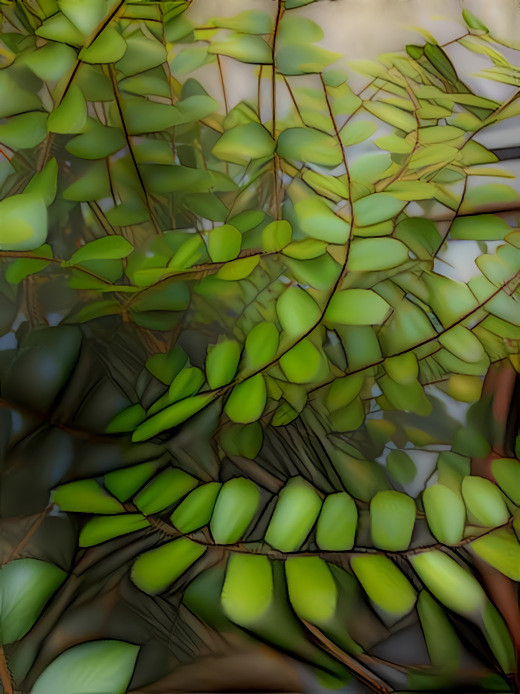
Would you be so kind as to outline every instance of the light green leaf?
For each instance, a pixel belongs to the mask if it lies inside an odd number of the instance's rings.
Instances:
[[[113,433],[132,432],[146,417],[146,413],[143,407],[139,403],[128,407],[117,414],[110,422],[105,431],[108,433]],[[118,301],[112,304],[109,299],[109,303],[103,302],[100,308],[99,303],[96,309],[102,309],[98,312],[85,314],[85,312],[77,314],[80,322],[104,315],[110,315],[118,312],[121,307]],[[91,304],[86,308],[91,308]]]
[[[147,420],[136,429],[132,437],[132,441],[136,442],[146,440],[155,436],[161,432],[177,426],[194,415],[209,403],[213,398],[212,394],[201,394],[186,398],[166,408]]]
[[[39,677],[31,690],[31,694],[54,694],[58,691],[62,694],[83,694],[87,692],[91,694],[124,694],[131,680],[140,646],[116,640],[100,640],[86,642],[72,647],[59,655],[44,671]]]
[[[228,561],[225,579],[221,595],[222,607],[228,618],[240,626],[246,626],[253,625],[269,608],[273,599],[273,580],[271,563],[266,556],[241,554],[232,554]]]
[[[214,541],[218,544],[233,544],[239,541],[247,530],[257,511],[260,501],[260,494],[257,486],[249,479],[240,477],[229,480],[223,484],[218,494],[210,524],[210,528]]]
[[[358,226],[367,226],[370,224],[376,224],[392,218],[403,209],[403,203],[387,193],[374,193],[358,200],[354,204],[354,217]]]
[[[21,149],[27,149],[35,147],[43,141],[47,134],[47,114],[40,111],[25,113],[11,117],[4,123],[0,124],[0,142],[4,145],[14,150]]]
[[[134,564],[131,571],[131,577],[136,586],[145,592],[152,595],[162,592],[184,574],[206,551],[206,547],[187,538],[181,537],[140,555]]]
[[[467,507],[470,520],[486,527],[492,527],[500,525],[506,522],[509,517],[509,512],[503,497],[498,487],[489,480],[482,477],[474,476],[466,476],[462,481],[462,496]]]
[[[241,347],[238,342],[231,340],[224,340],[216,344],[208,346],[206,362],[206,374],[209,385],[211,389],[217,389],[231,382],[236,372],[241,352]]]
[[[315,196],[309,196],[297,202],[294,207],[294,211],[298,220],[301,230],[308,236],[312,238],[336,244],[344,244],[348,240],[349,232],[349,225],[346,221],[335,215],[328,205],[321,197]]]
[[[122,130],[118,128],[104,126],[98,121],[88,116],[87,121],[82,133],[67,142],[66,147],[67,151],[74,155],[83,159],[101,159],[121,150],[125,145],[125,138]]]
[[[230,224],[225,224],[215,228],[208,234],[208,251],[211,258],[214,262],[223,262],[231,260],[237,257],[240,251],[242,240],[242,234],[238,229]]]
[[[510,528],[505,529],[499,529],[492,533],[487,534],[471,543],[471,547],[474,552],[485,561],[506,576],[515,581],[520,581],[520,546],[517,538],[515,534]]]
[[[212,482],[202,485],[192,491],[188,495],[174,511],[170,519],[173,525],[182,533],[190,533],[204,526],[210,521],[221,484],[217,482]]]
[[[272,56],[271,49],[266,41],[259,36],[246,34],[234,33],[225,40],[212,42],[208,47],[208,53],[225,55],[244,63],[263,64],[268,64],[272,62]]]
[[[431,662],[436,669],[445,672],[453,672],[457,669],[461,656],[461,644],[443,608],[430,596],[426,590],[422,590],[419,595],[417,603],[417,609]]]
[[[68,90],[61,102],[49,115],[47,122],[48,131],[62,134],[75,133],[81,132],[85,127],[87,120],[87,111],[85,99],[80,89],[73,84]]]
[[[304,290],[298,287],[289,287],[279,296],[276,306],[277,315],[281,325],[288,335],[293,336],[301,335],[311,330],[319,322],[320,316],[320,311],[318,306],[312,297]]]
[[[316,540],[319,547],[324,550],[331,551],[346,551],[353,547],[357,528],[358,514],[356,504],[350,495],[345,492],[340,492],[328,495],[325,499],[318,519],[316,531]]]
[[[49,599],[66,578],[66,573],[53,564],[32,558],[24,558],[12,561],[0,567],[0,645],[9,644],[22,638],[33,626]]]
[[[233,30],[245,33],[256,34],[269,34],[273,28],[273,18],[270,13],[257,10],[246,10],[238,14],[225,17],[216,17],[209,20],[208,26],[214,26]]]
[[[64,511],[103,514],[115,514],[124,511],[123,506],[113,497],[103,490],[95,480],[82,480],[62,485],[53,491],[52,496],[52,500]]]
[[[292,230],[290,223],[285,220],[275,220],[264,227],[262,231],[262,244],[264,251],[271,253],[279,251],[284,248],[291,242]]]
[[[254,370],[262,367],[270,363],[277,353],[279,342],[279,334],[278,330],[274,324],[270,322],[262,322],[253,327],[246,338],[245,345],[245,352],[248,368]]]
[[[462,539],[466,517],[466,511],[460,495],[447,486],[439,483],[426,488],[423,494],[423,502],[429,527],[435,538],[441,543],[449,545],[455,545]]]
[[[28,193],[23,193],[10,196],[0,200],[0,250],[9,250],[13,251],[32,250],[38,248],[45,242],[47,235],[47,210],[43,200],[39,195]]]
[[[503,672],[510,674],[515,672],[517,667],[515,649],[507,624],[493,604],[489,602],[485,607],[483,613],[484,633],[489,644]]]
[[[126,50],[126,42],[118,31],[113,25],[108,25],[102,32],[88,47],[85,47],[80,51],[79,58],[83,62],[92,64],[105,63],[113,63],[119,60],[124,54]]]
[[[101,23],[105,16],[107,9],[107,5],[106,0],[90,0],[88,4],[82,3],[81,0],[58,0],[58,6],[61,11],[85,36],[89,36]]]
[[[371,530],[372,540],[376,546],[389,551],[396,551],[408,548],[414,528],[416,511],[413,499],[405,494],[391,490],[377,492],[371,501],[370,508]]]
[[[338,166],[342,161],[342,152],[335,138],[311,127],[295,127],[282,131],[278,138],[277,151],[280,156],[288,160],[299,160],[304,162],[308,162],[332,168]]]
[[[334,294],[325,313],[325,318],[328,322],[337,323],[344,325],[369,325],[382,323],[388,315],[390,308],[389,304],[381,297],[372,290],[360,289],[347,289]],[[384,239],[378,239],[379,242]]]
[[[329,65],[341,57],[341,54],[329,51],[321,47],[306,43],[287,44],[276,51],[275,62],[277,71],[282,74],[287,75],[300,75],[316,73],[320,73]]]
[[[302,339],[293,347],[282,355],[279,362],[282,370],[287,379],[292,383],[300,384],[312,382],[318,375],[323,367],[323,356],[313,343],[308,339]]]
[[[127,514],[119,516],[105,516],[94,518],[88,521],[86,525],[82,528],[79,539],[79,545],[82,547],[90,547],[107,541],[108,540],[137,531],[149,526],[148,520],[139,514]]]
[[[325,561],[317,557],[295,557],[286,559],[285,568],[289,598],[295,612],[301,619],[320,626],[326,625],[331,619],[336,611],[337,595],[337,588],[333,577]]]
[[[25,60],[25,63],[41,80],[48,81],[58,80],[72,69],[76,60],[76,53],[72,47],[63,43],[53,42],[46,44],[35,51],[30,53]]]
[[[379,238],[354,239],[351,245],[347,266],[350,270],[358,272],[375,271],[387,269],[401,265],[407,261],[409,257],[409,252],[405,245],[396,239],[386,238]]]
[[[145,484],[155,471],[156,467],[154,463],[150,462],[146,462],[135,466],[112,471],[105,475],[104,482],[106,487],[119,501],[123,502],[128,500],[132,496]]]
[[[321,500],[314,488],[301,477],[292,477],[280,492],[276,506],[265,535],[266,541],[273,547],[283,552],[290,552],[298,550],[305,541],[317,518],[321,507]]]
[[[351,559],[351,566],[355,574],[371,601],[381,609],[392,615],[404,616],[412,609],[416,601],[416,594],[412,586],[404,575],[391,560],[384,556],[371,555],[356,556]]]
[[[471,363],[476,363],[484,359],[486,355],[483,346],[475,335],[469,330],[460,324],[439,335],[439,341],[441,345],[447,349],[458,358]]]
[[[265,382],[263,375],[259,373],[238,384],[234,387],[227,401],[224,409],[229,418],[234,422],[245,424],[253,422],[259,419],[263,412],[266,402],[267,394]]]
[[[486,240],[503,240],[505,235],[511,231],[511,227],[502,218],[492,214],[481,214],[472,216],[460,216],[455,219],[450,229],[450,236],[455,239],[473,240],[477,241]]]
[[[239,125],[227,131],[222,135],[213,148],[213,154],[220,159],[242,165],[248,163],[252,159],[259,159],[273,156],[275,148],[275,143],[268,131],[259,123],[246,123],[248,124]]]
[[[516,504],[520,506],[520,461],[512,458],[495,459],[492,463],[492,473],[497,483],[505,494]]]
[[[467,9],[462,9],[462,15],[464,20],[468,27],[468,28],[487,33],[490,32],[486,25],[481,22],[474,14]]]
[[[173,504],[197,486],[198,483],[196,479],[181,469],[173,468],[169,468],[164,471],[152,479],[134,498],[134,503],[141,512],[146,515],[150,515],[164,510]]]
[[[413,115],[390,104],[374,101],[364,101],[363,106],[366,110],[377,118],[389,124],[406,132],[414,130],[417,126],[417,121]]]
[[[97,260],[119,259],[127,257],[134,249],[131,243],[121,236],[112,235],[99,238],[86,244],[74,253],[66,265],[72,265],[84,263],[88,261]]]
[[[438,550],[433,550],[413,555],[410,560],[413,567],[427,587],[436,598],[450,609],[459,614],[465,614],[472,613],[483,607],[486,601],[485,593],[477,580],[468,570],[464,568],[446,554]]]
[[[377,125],[371,121],[357,120],[346,122],[348,123],[340,130],[340,137],[341,141],[344,146],[349,146],[361,143],[370,137],[377,129]]]

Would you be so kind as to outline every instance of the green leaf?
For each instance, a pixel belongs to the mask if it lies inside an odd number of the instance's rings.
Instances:
[[[500,525],[506,522],[509,517],[509,512],[503,497],[498,487],[489,480],[482,477],[474,476],[466,476],[462,481],[462,496],[467,507],[470,520],[486,527],[492,527]]]
[[[343,244],[347,242],[350,228],[348,223],[336,215],[322,198],[317,196],[308,196],[297,202],[294,207],[294,211],[299,223],[300,227],[304,234],[312,238],[336,244]]]
[[[10,118],[5,122],[0,125],[0,142],[4,145],[14,150],[21,149],[27,149],[35,147],[43,141],[47,134],[47,114],[39,111],[24,113]]]
[[[323,29],[315,22],[303,16],[296,14],[284,14],[280,20],[278,28],[277,40],[283,43],[293,44],[314,43],[321,40],[324,36]]]
[[[123,104],[123,113],[128,133],[134,135],[157,132],[161,132],[176,124],[178,120],[178,111],[173,105],[151,101],[144,98],[127,98]]]
[[[80,202],[100,200],[108,196],[110,192],[110,181],[105,161],[96,161],[89,164],[84,173],[63,191],[63,199],[76,201]]]
[[[292,228],[288,221],[284,220],[275,220],[264,227],[262,231],[262,244],[264,251],[270,253],[277,252],[284,248],[290,243],[292,234]]]
[[[24,194],[32,194],[42,198],[46,206],[50,206],[55,199],[57,191],[58,165],[56,160],[53,156],[40,171],[34,174],[24,190]]]
[[[246,123],[248,124],[238,125],[230,130],[226,131],[219,139],[213,148],[212,152],[218,158],[222,160],[242,165],[247,164],[253,159],[260,159],[270,157],[273,155],[275,148],[275,143],[268,131],[259,123]]]
[[[283,552],[290,552],[298,550],[305,541],[313,526],[319,514],[322,502],[314,488],[301,477],[294,477],[289,479],[279,494],[278,500],[265,535],[266,541],[273,547]]]
[[[405,451],[397,450],[391,450],[388,455],[386,461],[386,466],[389,474],[395,481],[403,485],[409,484],[416,478],[417,470],[415,463],[409,455]]]
[[[403,616],[411,611],[416,601],[416,595],[412,586],[404,575],[391,560],[384,556],[372,555],[364,555],[351,558],[352,569],[371,601],[381,609],[390,614],[398,616]]]
[[[277,151],[280,156],[288,160],[297,160],[333,168],[339,165],[342,161],[342,151],[334,137],[313,128],[307,127],[294,127],[283,131],[278,137]]]
[[[222,267],[220,269],[216,275],[217,278],[222,280],[233,281],[239,280],[249,276],[259,263],[260,255],[254,255],[247,257],[238,259],[227,263]]]
[[[226,570],[226,575],[221,595],[222,606],[225,613],[230,620],[241,626],[247,626],[252,625],[268,611],[273,599],[273,580],[271,564],[267,556],[240,554],[234,554],[229,558]]]
[[[443,484],[435,484],[426,488],[423,494],[423,501],[427,522],[434,537],[440,542],[447,545],[455,545],[462,539],[466,517],[465,507],[459,494]]]
[[[414,569],[431,593],[442,603],[455,612],[461,614],[469,614],[483,607],[486,601],[486,596],[479,583],[473,575],[446,554],[437,550],[433,550],[413,555],[410,560]]]
[[[508,627],[501,615],[492,603],[487,603],[483,612],[484,634],[503,672],[510,674],[515,672],[517,667],[515,649]]]
[[[116,640],[98,640],[76,645],[62,653],[50,664],[38,678],[32,690],[32,694],[53,694],[58,691],[62,694],[105,694],[109,692],[113,694],[124,694],[131,680],[140,646]]]
[[[453,223],[450,230],[450,236],[455,239],[472,240],[478,241],[485,240],[491,241],[496,240],[503,240],[505,235],[511,231],[511,227],[502,218],[492,214],[482,214],[471,216],[461,216],[456,218]]]
[[[169,385],[180,371],[186,365],[187,359],[187,355],[177,344],[173,349],[165,353],[159,353],[149,357],[146,363],[146,369],[154,376],[163,383]]]
[[[173,468],[169,468],[162,472],[151,480],[134,498],[134,504],[143,514],[148,515],[154,514],[164,510],[173,504],[197,486],[198,482],[196,479],[181,469]]]
[[[411,157],[408,165],[411,171],[419,168],[428,167],[434,165],[445,164],[457,158],[458,149],[454,147],[440,143],[438,144],[431,144],[418,151],[414,152]]]
[[[239,255],[242,241],[242,234],[238,229],[230,224],[225,224],[215,228],[208,234],[208,252],[213,262],[223,262],[235,259]]]
[[[343,145],[348,146],[354,145],[363,142],[371,136],[377,129],[377,125],[371,121],[357,120],[347,122],[340,132],[340,138]]]
[[[131,243],[121,236],[112,235],[99,238],[86,244],[74,253],[66,265],[72,265],[84,263],[88,261],[97,260],[119,259],[127,257],[134,249]]]
[[[124,511],[123,506],[113,497],[103,490],[96,481],[86,479],[62,485],[53,491],[52,496],[52,500],[56,504],[64,511],[103,514],[115,514]]]
[[[372,499],[370,505],[371,532],[372,540],[377,547],[390,551],[396,551],[408,548],[414,528],[416,511],[414,500],[405,494],[391,490],[378,492]]]
[[[464,20],[468,28],[487,33],[489,33],[489,30],[486,25],[481,22],[474,14],[467,9],[462,9],[462,15]]]
[[[122,130],[118,128],[105,126],[95,119],[88,117],[83,132],[67,142],[66,147],[67,151],[74,155],[83,159],[102,159],[121,150],[125,145],[125,139]]]
[[[268,64],[272,62],[272,56],[271,49],[266,41],[259,36],[251,35],[247,34],[233,33],[226,40],[212,42],[208,47],[208,53],[225,55],[244,63],[263,64]]]
[[[50,132],[63,134],[78,133],[83,130],[87,122],[87,109],[84,97],[80,89],[73,84],[68,90],[61,102],[49,115],[47,122],[47,127]]]
[[[346,289],[333,294],[325,314],[325,320],[332,323],[336,323],[344,325],[368,325],[379,324],[383,322],[389,314],[390,308],[389,304],[381,297],[372,290],[360,289]],[[384,239],[378,239],[379,242]]]
[[[126,408],[117,414],[110,422],[105,431],[108,433],[114,433],[131,432],[145,419],[146,415],[144,408],[139,403]],[[111,304],[103,303],[102,311],[99,315],[110,315],[106,308],[112,308]],[[85,319],[85,313],[79,315],[79,322],[98,316],[89,316]],[[117,301],[115,307],[116,313],[120,306]]]
[[[339,408],[344,407],[352,402],[359,394],[364,382],[364,374],[353,374],[353,375],[335,379],[327,393],[326,400],[327,407],[332,411]]]
[[[245,343],[245,352],[248,368],[252,370],[258,369],[270,363],[274,358],[277,352],[279,343],[279,333],[274,323],[268,322],[262,322],[253,327],[247,336]]]
[[[0,567],[0,593],[1,597],[0,610],[0,645],[8,644],[20,639],[31,629],[50,598],[66,578],[66,573],[53,564],[32,558],[25,558],[12,561]]]
[[[280,74],[287,75],[300,75],[316,73],[320,73],[329,65],[341,57],[341,53],[331,52],[321,47],[306,43],[288,44],[280,48],[276,51],[275,60],[276,69]]]
[[[89,36],[100,25],[105,16],[107,9],[107,3],[103,0],[92,0],[86,5],[78,0],[58,0],[58,6],[61,11],[84,35]]]
[[[245,33],[256,34],[269,34],[273,28],[273,18],[270,13],[257,10],[246,10],[238,14],[225,17],[215,17],[210,20],[208,26],[214,26],[233,30]]]
[[[102,32],[88,47],[83,47],[79,54],[79,58],[82,62],[91,64],[106,63],[113,63],[119,60],[125,53],[127,44],[114,25],[108,25]]]
[[[517,505],[520,505],[520,461],[510,458],[495,459],[492,463],[492,473],[497,483],[505,494]]]
[[[210,521],[221,484],[217,482],[212,482],[202,485],[192,491],[188,495],[174,511],[170,519],[173,525],[182,533],[190,533],[206,525]]]
[[[312,382],[319,374],[323,367],[323,356],[313,343],[308,339],[304,339],[299,341],[296,345],[282,355],[279,361],[280,366],[287,379],[292,383],[299,384]]]
[[[131,577],[136,586],[145,592],[152,595],[162,592],[184,574],[206,551],[206,547],[187,538],[181,537],[140,555],[134,564],[131,571]]]
[[[45,45],[28,55],[25,60],[25,64],[43,81],[57,81],[72,69],[76,61],[76,53],[72,47],[63,43],[52,42]]]
[[[384,270],[404,264],[409,258],[408,250],[404,244],[396,239],[384,238],[353,239],[348,258],[347,267],[352,271],[360,272]]]
[[[514,532],[510,528],[496,530],[472,542],[470,546],[475,553],[485,561],[506,576],[515,581],[520,581],[520,546],[517,538]]]
[[[354,546],[355,536],[357,528],[358,514],[356,504],[350,495],[345,492],[340,492],[326,496],[317,522],[316,535],[316,542],[321,549],[329,551],[345,551],[350,549]]]
[[[402,130],[408,132],[416,129],[417,125],[415,117],[406,111],[400,109],[394,105],[373,101],[365,101],[363,104],[364,109],[382,121]]]
[[[0,118],[8,117],[30,111],[42,109],[38,96],[22,88],[19,83],[20,80],[15,78],[14,73],[12,77],[10,68],[3,68],[0,72]]]
[[[0,250],[18,251],[33,250],[41,246],[46,241],[47,233],[47,210],[43,200],[39,195],[28,193],[22,193],[3,198],[0,202]]]
[[[460,324],[439,335],[439,341],[441,345],[447,349],[458,358],[471,363],[477,363],[484,359],[486,355],[483,346],[475,335],[469,330]]]
[[[456,672],[461,656],[461,644],[445,612],[435,600],[430,596],[426,590],[422,590],[419,594],[417,605],[417,610],[424,635],[431,663],[435,668],[443,672]]]
[[[159,66],[167,60],[167,52],[165,47],[161,42],[143,35],[139,33],[135,33],[125,39],[126,43],[126,50],[120,60],[118,60],[116,67],[120,72],[127,76],[144,72],[153,68]]]
[[[336,611],[337,597],[337,588],[333,577],[326,562],[318,557],[295,557],[286,559],[285,568],[289,598],[295,612],[301,619],[320,626],[326,625],[331,619]]]
[[[257,486],[249,479],[240,477],[229,480],[222,485],[217,498],[210,524],[210,528],[214,541],[218,544],[233,544],[239,541],[247,530],[257,511],[260,501],[260,494]]]
[[[132,437],[133,442],[143,441],[153,437],[162,432],[177,426],[194,415],[209,403],[214,397],[210,394],[201,394],[186,398],[166,408],[147,420],[136,429]]]
[[[231,340],[224,340],[216,344],[208,346],[206,362],[206,374],[209,385],[211,389],[217,389],[231,382],[236,372],[241,352],[241,347],[238,342]]]
[[[37,273],[44,269],[49,265],[49,261],[26,258],[20,258],[10,263],[5,272],[5,278],[10,284],[17,285],[27,277]],[[45,244],[36,250],[35,255],[52,258],[52,250],[49,245]]]
[[[146,462],[135,466],[112,471],[105,475],[104,482],[107,489],[118,499],[122,502],[126,501],[138,491],[148,480],[154,473],[156,468],[155,464],[151,462]]]
[[[234,387],[227,401],[224,409],[229,418],[234,422],[245,424],[253,422],[259,419],[263,412],[266,402],[267,394],[265,381],[262,374],[259,373],[238,384]]]
[[[304,290],[298,287],[289,287],[279,296],[276,306],[277,315],[281,325],[288,335],[293,336],[301,335],[311,330],[320,321],[320,311],[318,306],[312,297]]]
[[[128,514],[119,516],[109,516],[93,518],[82,528],[79,539],[79,545],[82,547],[90,547],[107,541],[108,540],[137,531],[149,526],[149,522],[141,514]]]

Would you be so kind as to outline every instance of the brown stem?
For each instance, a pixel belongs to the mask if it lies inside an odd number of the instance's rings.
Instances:
[[[13,694],[13,688],[12,683],[11,674],[8,667],[3,646],[0,645],[0,681],[3,688],[4,694]]]
[[[349,669],[359,680],[373,691],[382,694],[386,694],[395,691],[390,685],[351,655],[347,654],[332,641],[318,628],[305,620],[301,620],[314,639],[321,647]]]

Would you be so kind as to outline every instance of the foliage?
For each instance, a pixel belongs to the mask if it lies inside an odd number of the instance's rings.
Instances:
[[[2,333],[17,337],[2,359],[2,394],[14,446],[47,423],[68,435],[95,436],[124,447],[118,461],[56,466],[44,461],[35,483],[45,494],[28,513],[48,513],[47,504],[80,516],[66,518],[78,544],[69,562],[15,559],[1,569],[3,644],[21,639],[34,625],[49,598],[100,545],[133,541],[121,564],[139,590],[192,613],[217,631],[242,630],[308,663],[337,683],[353,675],[377,691],[437,689],[477,685],[484,691],[517,691],[519,634],[490,577],[520,581],[520,467],[512,420],[485,386],[497,364],[513,383],[519,366],[520,236],[506,210],[518,209],[518,192],[501,179],[515,178],[480,141],[483,132],[519,115],[518,69],[479,20],[466,10],[459,49],[484,55],[490,61],[482,76],[512,87],[502,102],[473,92],[461,79],[447,49],[433,39],[355,66],[371,82],[355,94],[335,54],[318,45],[324,32],[298,8],[309,3],[292,0],[195,25],[188,2],[26,0],[2,5],[0,257],[4,260]],[[69,647],[41,672],[24,651],[13,650],[13,672],[36,693],[51,691],[127,691],[138,648],[113,637]],[[430,660],[423,665],[381,663],[373,652],[377,644],[411,625],[420,625]],[[246,64],[259,96],[229,108],[224,76],[226,59]],[[448,271],[444,253],[460,243],[479,247],[478,272],[465,284]],[[10,517],[9,499],[22,483],[10,474],[2,514]],[[206,68],[218,71],[221,91],[203,87]],[[483,661],[477,675],[462,664],[468,649]],[[9,693],[9,671],[2,670],[4,690]]]

